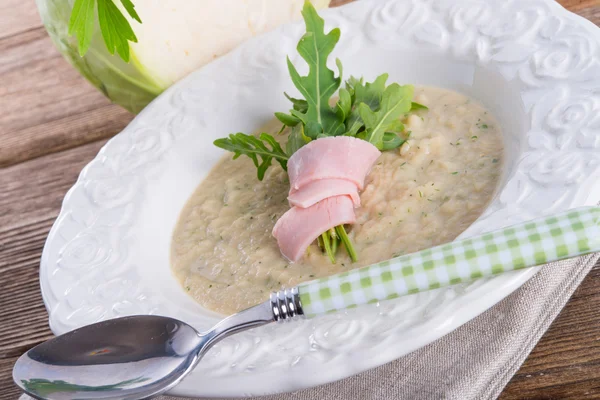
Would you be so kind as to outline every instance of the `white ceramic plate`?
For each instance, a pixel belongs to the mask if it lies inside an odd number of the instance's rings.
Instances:
[[[392,81],[442,86],[465,93],[485,104],[500,120],[505,134],[505,170],[497,195],[482,217],[462,235],[469,235],[576,206],[595,204],[600,198],[598,185],[600,153],[600,29],[551,1],[455,1],[365,0],[323,13],[329,27],[340,26],[343,35],[335,53],[343,60],[345,76],[362,75],[369,79],[388,71]],[[253,40],[173,86],[143,111],[125,130],[112,139],[82,172],[77,183],[66,196],[60,216],[51,231],[43,253],[40,280],[53,331],[57,334],[100,320],[132,314],[161,314],[183,319],[202,331],[217,321],[220,317],[201,308],[184,293],[169,270],[170,237],[179,212],[190,194],[222,154],[211,142],[231,132],[255,130],[272,117],[272,112],[289,108],[282,91],[294,92],[285,65],[286,54],[302,66],[294,48],[304,26],[295,23]],[[530,278],[536,270],[527,270],[465,285],[441,289],[298,323],[267,326],[229,338],[213,349],[173,394],[195,396],[243,396],[294,390],[333,381],[396,359],[443,336],[500,301]]]

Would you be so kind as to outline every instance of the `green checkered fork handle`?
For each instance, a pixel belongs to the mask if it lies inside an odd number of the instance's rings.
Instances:
[[[600,207],[586,207],[568,211],[554,216],[538,219],[474,237],[449,243],[340,274],[304,283],[297,287],[304,314],[309,317],[423,291],[474,280],[480,278],[600,251]]]

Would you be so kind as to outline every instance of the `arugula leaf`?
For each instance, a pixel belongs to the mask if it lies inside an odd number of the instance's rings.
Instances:
[[[428,110],[428,107],[419,103],[415,102],[412,102],[411,109],[410,111],[423,110]]]
[[[364,124],[358,112],[358,108],[354,109],[348,119],[346,125],[346,131],[345,135],[350,136],[356,136],[360,130],[364,128]]]
[[[306,113],[308,109],[308,104],[306,100],[302,99],[296,99],[291,97],[286,93],[284,92],[285,97],[292,102],[293,106],[293,109],[299,111],[303,113]]]
[[[356,104],[363,103],[367,104],[372,110],[376,110],[379,106],[384,92],[386,88],[386,82],[389,76],[386,72],[376,78],[374,82],[370,83],[368,82],[363,85],[362,82],[355,87]]]
[[[387,127],[386,131],[397,133],[400,133],[404,131],[404,125],[401,121],[400,119],[395,119],[397,120],[392,121],[390,125]]]
[[[97,0],[98,16],[98,20],[102,36],[108,50],[112,55],[116,51],[125,62],[129,62],[129,42],[137,42],[137,38],[130,24],[121,11],[112,0]],[[78,45],[78,49],[80,56],[84,56],[89,48],[93,34],[95,15],[96,0],[75,0],[69,22],[68,34],[77,36]],[[131,0],[120,0],[127,13],[135,20],[140,23],[142,22]]]
[[[277,112],[274,114],[277,119],[285,125],[283,126],[288,126],[292,127],[295,126],[301,122],[301,120],[296,117],[295,116],[279,112]]]
[[[297,110],[293,110],[290,110],[290,114],[298,119],[304,124],[305,124],[309,121],[308,120],[307,116],[303,113]]]
[[[320,137],[326,137],[327,135],[323,133],[323,128],[320,124],[315,121],[307,121],[309,122],[305,124],[305,135],[312,139],[316,139]]]
[[[395,83],[388,86],[383,93],[379,109],[378,111],[374,111],[365,103],[358,104],[358,112],[365,125],[365,139],[376,146],[380,151],[383,147],[383,138],[386,131],[401,115],[408,112],[411,107],[411,100],[415,89],[410,85],[401,86]]]
[[[351,77],[346,83],[346,87],[351,87],[354,92],[353,109],[346,123],[346,135],[355,136],[363,128],[364,124],[359,113],[358,106],[361,103],[365,103],[374,111],[378,108],[385,89],[385,84],[388,78],[388,74],[386,73],[376,78],[374,82],[370,83],[368,82],[363,84],[363,79],[358,80],[358,79]]]
[[[287,58],[288,69],[293,83],[305,98],[308,106],[306,112],[302,112],[308,121],[315,121],[322,126],[325,135],[334,136],[343,133],[344,129],[343,122],[329,105],[330,98],[337,90],[341,84],[341,63],[337,59],[337,64],[340,71],[340,75],[336,78],[334,72],[327,67],[327,59],[339,40],[340,31],[337,27],[325,35],[324,28],[324,20],[320,17],[311,3],[306,1],[302,11],[306,27],[306,32],[300,40],[297,47],[297,51],[307,63],[309,67],[309,72],[307,76],[301,76],[289,58]]]
[[[259,180],[262,181],[266,171],[271,165],[271,161],[274,159],[280,164],[283,169],[287,171],[287,161],[289,157],[283,150],[277,141],[269,134],[263,133],[258,137],[241,133],[230,134],[228,138],[222,138],[214,141],[214,145],[223,149],[234,153],[233,159],[237,159],[241,155],[245,155],[252,159],[253,163],[257,168],[257,175]],[[271,146],[270,150],[267,145]]]
[[[90,45],[94,28],[95,0],[75,0],[69,22],[68,33],[70,35],[76,35],[78,42],[78,49],[80,56],[83,56],[87,51]]]
[[[304,132],[304,128],[302,124],[298,124],[292,128],[291,132],[288,137],[288,141],[286,145],[286,150],[287,154],[291,157],[296,151],[312,140],[310,137],[306,136]]]
[[[364,80],[363,76],[360,79],[353,76],[350,76],[346,82],[346,88],[353,96],[355,88],[358,84],[362,85]]]
[[[382,147],[382,151],[385,151],[394,149],[399,147],[407,141],[407,139],[399,136],[396,133],[392,132],[386,131],[383,136]]]
[[[346,89],[342,88],[339,91],[339,99],[336,104],[336,112],[340,120],[344,121],[349,115],[351,111],[352,105],[352,101],[350,92]]]

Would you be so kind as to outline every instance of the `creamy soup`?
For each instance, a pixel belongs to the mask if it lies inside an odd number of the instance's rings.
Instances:
[[[286,172],[274,163],[261,183],[257,180],[255,167],[246,156],[233,161],[229,153],[218,163],[196,190],[184,207],[173,235],[171,258],[173,272],[186,291],[204,307],[225,314],[232,313],[267,300],[269,293],[301,282],[342,272],[450,241],[463,231],[481,214],[493,195],[501,170],[503,146],[499,124],[490,113],[478,103],[461,94],[439,88],[417,87],[414,100],[429,107],[429,111],[420,111],[404,120],[406,129],[411,131],[409,139],[402,147],[382,154],[367,177],[365,188],[361,195],[361,207],[356,210],[357,222],[348,232],[360,258],[353,264],[343,249],[338,250],[336,264],[332,264],[316,243],[310,246],[304,258],[299,263],[290,263],[281,255],[271,231],[276,221],[289,207],[287,199],[289,183]],[[275,135],[281,126],[275,120],[262,130]]]

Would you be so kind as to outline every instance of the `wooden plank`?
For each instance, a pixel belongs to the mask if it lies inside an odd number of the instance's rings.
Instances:
[[[19,162],[112,136],[124,128],[134,116],[121,107],[114,105],[80,75],[57,51],[43,28],[38,28],[0,40],[0,111],[0,144],[0,167],[12,165]]]
[[[5,359],[0,359],[0,400],[16,400],[20,396],[21,392],[18,388],[13,382],[12,377],[12,367],[16,361],[18,357],[13,357]]]
[[[330,6],[333,7],[334,7],[349,3],[354,0],[331,0]]]
[[[41,27],[42,23],[34,0],[3,0],[0,3],[0,39],[18,34],[32,29]]]
[[[598,7],[600,4],[600,0],[558,0],[559,3],[564,7],[574,12],[578,12],[583,9],[586,8]]]
[[[1,390],[0,399],[16,399],[20,392],[12,383],[11,370],[16,358],[35,345],[49,339],[53,336],[48,326],[48,317],[41,296],[39,285],[39,260],[47,234],[58,213],[64,194],[76,180],[80,171],[98,152],[105,141],[98,141],[63,152],[52,154],[24,163],[0,170],[0,222],[0,307],[0,386]]]
[[[579,9],[577,12],[577,14],[589,20],[598,26],[600,26],[600,5],[599,5],[597,6]],[[600,0],[598,0],[599,4],[600,4]]]
[[[58,213],[63,198],[66,192],[75,181],[81,170],[97,153],[105,141],[99,141],[67,151],[43,157],[24,163],[0,170],[0,211],[0,233],[7,235],[0,242],[10,243],[11,247],[15,245],[14,241],[25,240],[30,229],[35,229],[35,224],[42,222],[47,225]],[[3,252],[8,251],[8,244],[0,244],[0,249],[4,248]],[[34,224],[31,228],[27,226]]]
[[[98,152],[105,141],[99,141],[75,148],[69,151],[49,155],[24,163],[0,170],[0,209],[4,211],[0,216],[0,273],[2,277],[0,295],[0,339],[0,358],[17,356],[37,344],[52,337],[47,320],[47,315],[41,296],[39,285],[39,263],[41,252],[49,230],[57,215],[65,193],[75,182],[80,171]]]
[[[511,380],[500,397],[501,400],[533,398],[540,399],[561,398],[600,398],[600,314],[598,310],[600,303],[600,267],[596,266],[590,273],[524,363],[519,371]]]

